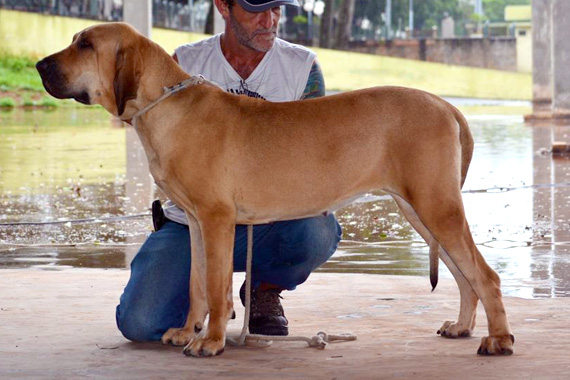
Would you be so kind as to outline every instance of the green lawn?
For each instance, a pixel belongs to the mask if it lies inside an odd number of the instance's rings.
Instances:
[[[5,54],[0,54],[0,91],[17,90],[25,90],[42,91],[43,89],[40,78],[35,68],[35,59],[28,57],[19,57],[3,53]]]
[[[324,72],[327,88],[343,91],[379,85],[395,85],[418,88],[443,96],[492,99],[530,100],[532,96],[532,80],[531,75],[518,73],[441,64],[349,52],[321,49],[316,49]]]

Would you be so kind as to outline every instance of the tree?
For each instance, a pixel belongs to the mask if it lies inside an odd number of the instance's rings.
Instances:
[[[504,10],[507,5],[530,5],[532,0],[483,0],[483,8],[485,19],[492,21],[504,21]]]
[[[322,15],[321,20],[319,39],[319,46],[325,48],[330,48],[332,45],[333,21],[334,12],[333,11],[334,4],[334,0],[324,0],[325,6],[324,11]]]
[[[218,11],[217,10],[214,4],[213,0],[211,0],[211,4],[208,10],[208,13],[206,18],[205,31],[203,31],[207,34],[214,34],[214,13]]]
[[[352,35],[352,28],[355,5],[355,0],[342,0],[339,10],[338,22],[336,32],[335,40],[334,44],[334,48],[339,49],[348,49],[348,44]]]
[[[414,0],[414,29],[419,30],[429,29],[439,25],[445,14],[448,14],[456,20],[468,20],[473,10],[473,6],[466,0]],[[370,21],[375,29],[384,26],[385,22],[382,18],[382,14],[385,12],[386,0],[356,0],[354,16],[354,19],[357,24],[365,17]],[[402,26],[407,26],[408,22],[409,8],[409,0],[392,0],[392,25],[398,25],[398,21],[402,20]],[[498,0],[501,1],[529,1],[527,0]],[[496,0],[488,0],[492,2]]]
[[[430,1],[414,1],[414,23],[415,29],[423,30],[432,28],[434,26],[438,26],[444,17],[445,13],[457,20],[459,19],[463,19],[463,11],[460,6],[463,1],[453,0],[434,0]],[[408,6],[402,7],[401,4],[403,2],[407,3],[409,0],[394,0],[400,3],[400,12],[403,10],[406,15],[408,11]]]

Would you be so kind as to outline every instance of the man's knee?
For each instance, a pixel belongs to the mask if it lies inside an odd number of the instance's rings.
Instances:
[[[144,313],[130,312],[123,309],[122,305],[118,305],[116,311],[116,321],[118,329],[126,339],[137,342],[143,342],[159,340],[162,334],[156,330],[156,328],[149,319],[145,317]]]
[[[315,241],[319,248],[314,251],[322,258],[322,262],[324,262],[330,258],[336,250],[341,239],[342,233],[341,228],[334,215],[330,214],[326,216],[315,218],[315,225],[313,229]]]
[[[317,266],[325,262],[332,256],[336,249],[341,238],[342,231],[338,223],[332,214],[330,215],[304,219],[299,222],[295,229],[293,229],[288,237],[289,241],[295,243],[295,249],[297,253],[308,261],[312,261]]]

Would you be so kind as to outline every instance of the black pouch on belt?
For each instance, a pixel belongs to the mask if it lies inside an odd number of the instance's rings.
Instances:
[[[152,215],[153,225],[155,232],[159,230],[165,224],[166,220],[166,219],[161,203],[161,201],[157,199],[157,200],[153,201],[151,211],[152,209]]]

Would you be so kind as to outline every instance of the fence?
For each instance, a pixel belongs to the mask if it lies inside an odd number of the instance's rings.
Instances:
[[[121,21],[123,17],[123,0],[0,0],[0,8],[54,15],[82,18],[106,21]],[[154,27],[158,27],[204,33],[207,15],[211,4],[204,0],[193,1],[153,0],[152,15]]]

